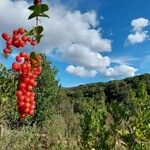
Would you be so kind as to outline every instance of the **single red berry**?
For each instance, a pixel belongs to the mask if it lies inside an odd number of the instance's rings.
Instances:
[[[10,49],[6,48],[4,49],[3,50],[4,55],[5,54],[9,54],[10,53]]]
[[[35,83],[35,79],[31,79],[29,83],[29,84],[33,86]]]
[[[20,55],[20,56],[25,58],[26,57],[26,53],[25,52],[21,52]]]
[[[28,38],[27,36],[22,36],[22,40],[25,42],[27,42]]]
[[[20,118],[22,119],[26,118],[27,115],[25,114],[20,114]]]
[[[18,107],[22,107],[26,104],[22,101],[19,101],[18,103]]]
[[[27,31],[23,28],[19,28],[18,31],[19,34],[23,34]]]
[[[30,103],[35,106],[35,100],[33,100],[29,99],[31,100]]]
[[[25,42],[23,40],[19,40],[18,43],[20,47],[24,47],[25,46]]]
[[[31,111],[29,110],[31,109],[27,108],[23,111],[27,114]]]
[[[28,85],[27,89],[30,91],[34,90],[33,89],[33,86],[29,85]]]
[[[33,115],[34,114],[34,110],[30,110],[29,113],[29,115]]]
[[[13,37],[14,42],[15,40],[19,40],[19,35],[18,34],[14,34]]]
[[[18,90],[16,93],[17,98],[18,97],[22,95],[23,94],[22,91]]]
[[[11,45],[12,44],[12,40],[8,40],[6,43],[7,45]]]
[[[17,97],[19,98],[17,99],[20,101],[22,101],[26,98],[22,95],[21,95]]]
[[[30,97],[31,93],[31,92],[28,91],[28,93],[27,91],[25,95],[28,97]]]
[[[31,37],[28,37],[27,41],[30,42],[32,41]]]
[[[31,104],[30,107],[31,110],[34,110],[35,109],[35,105]]]
[[[28,103],[30,102],[30,98],[29,97],[25,97],[25,102],[29,102]]]
[[[12,65],[12,69],[15,71],[19,71],[19,67],[17,63],[13,63]]]
[[[26,84],[25,83],[21,83],[19,86],[20,91],[21,90],[26,88]]]
[[[2,35],[3,39],[7,41],[11,39],[9,35],[7,33],[3,33]]]
[[[28,64],[25,63],[21,64],[21,67],[23,71],[26,71],[27,67],[27,65]]]
[[[13,35],[17,34],[18,32],[19,31],[15,30],[13,31]]]
[[[6,45],[6,47],[10,50],[12,47],[12,45]]]
[[[12,45],[18,48],[20,47],[18,41],[19,40],[15,40],[15,42],[13,39],[12,44]]]
[[[22,60],[23,59],[19,56],[16,56],[16,60],[17,62],[21,62]]]
[[[32,42],[31,40],[31,45],[34,46],[38,43],[34,40]]]

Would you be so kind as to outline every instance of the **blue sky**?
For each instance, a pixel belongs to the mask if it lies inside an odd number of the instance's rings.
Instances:
[[[76,86],[76,85],[94,82],[104,82],[115,79],[120,79],[144,73],[150,73],[150,66],[149,68],[150,60],[150,40],[149,42],[150,30],[150,15],[149,11],[150,1],[146,0],[122,0],[76,0],[75,2],[71,0],[55,0],[50,3],[50,15],[52,12],[52,17],[51,22],[47,21],[43,22],[43,26],[46,26],[47,33],[44,34],[48,37],[43,40],[43,45],[39,46],[40,50],[42,48],[47,54],[48,58],[59,71],[57,77],[59,79],[62,86]],[[10,25],[10,29],[18,26],[12,21],[5,20],[10,14],[5,13],[6,17],[0,17],[1,21],[0,26],[0,32],[7,31]],[[26,6],[30,5],[27,1],[23,1],[18,4],[14,1],[6,0],[5,5],[9,4],[16,6],[16,9],[22,6]],[[25,19],[21,16],[18,25],[22,25],[29,27],[28,23],[24,23]],[[9,66],[11,62],[14,58],[13,57],[9,60],[5,61],[5,64]],[[14,16],[16,20],[15,11],[13,7],[9,9],[13,11],[11,19]],[[0,41],[1,49],[3,49],[4,43]],[[0,8],[0,13],[4,13],[6,11]],[[4,63],[3,59],[0,57],[1,61]],[[71,31],[75,29],[75,32]]]

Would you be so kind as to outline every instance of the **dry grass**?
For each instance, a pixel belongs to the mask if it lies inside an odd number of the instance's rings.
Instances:
[[[32,150],[30,149],[35,150],[41,150],[41,144],[39,140],[40,135],[38,129],[39,128],[33,127],[23,127],[22,129],[18,130],[11,130],[5,127],[4,126],[3,136],[1,138],[0,147],[1,147],[0,149],[3,150]]]

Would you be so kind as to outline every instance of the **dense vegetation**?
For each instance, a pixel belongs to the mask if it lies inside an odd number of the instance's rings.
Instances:
[[[33,149],[38,150],[44,149],[53,150],[105,150],[149,150],[150,148],[150,75],[148,74],[138,76],[118,81],[118,80],[105,83],[97,83],[82,85],[72,88],[61,88],[55,78],[57,71],[44,57],[43,72],[38,79],[38,83],[40,86],[36,88],[37,97],[36,95],[37,103],[35,115],[23,120],[18,119],[17,109],[16,108],[16,99],[15,92],[18,84],[16,74],[11,70],[7,70],[1,63],[0,68],[0,146],[2,150],[10,149],[13,150],[22,150],[26,149],[29,150]]]

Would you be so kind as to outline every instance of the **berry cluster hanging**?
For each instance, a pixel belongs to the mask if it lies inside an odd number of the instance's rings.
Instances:
[[[17,61],[12,64],[12,68],[18,75],[19,82],[17,92],[16,90],[17,101],[17,105],[18,111],[20,118],[25,118],[30,115],[33,115],[34,113],[35,108],[36,104],[35,98],[36,94],[34,91],[37,85],[37,81],[36,80],[41,73],[42,71],[42,65],[41,67],[42,59],[42,55],[37,53],[34,51],[32,51],[29,55],[23,51],[16,56],[16,60]],[[31,19],[36,18],[36,26],[32,29],[29,31],[21,27],[18,29],[13,31],[13,33],[11,37],[8,33],[3,33],[2,36],[6,43],[6,47],[3,50],[3,54],[5,57],[9,56],[12,52],[14,47],[15,48],[23,48],[29,43],[32,47],[33,45],[33,50],[34,50],[34,46],[40,43],[40,41],[43,35],[40,33],[42,33],[44,29],[42,26],[38,26],[39,17],[45,17],[49,18],[49,17],[45,12],[49,10],[49,8],[47,4],[42,4],[42,0],[34,0],[34,5],[30,6],[28,9],[32,11],[32,13],[29,17],[28,19]]]

